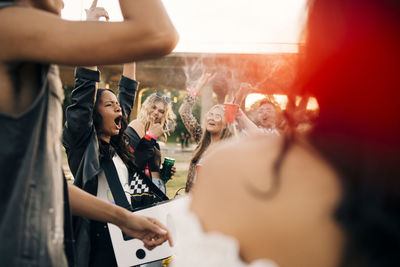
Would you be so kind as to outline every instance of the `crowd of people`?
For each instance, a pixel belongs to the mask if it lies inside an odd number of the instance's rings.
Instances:
[[[243,80],[229,108],[222,103],[213,105],[199,122],[193,114],[193,107],[204,88],[210,85],[215,74],[204,71],[193,88],[189,88],[178,112],[186,129],[197,145],[190,160],[186,185],[186,201],[182,209],[175,211],[179,241],[174,245],[169,229],[154,218],[137,215],[136,211],[167,200],[165,172],[169,178],[175,175],[176,167],[166,168],[160,146],[175,129],[176,121],[171,99],[158,90],[146,98],[136,118],[129,121],[138,87],[135,61],[165,56],[172,51],[178,40],[178,35],[160,0],[119,0],[124,21],[117,23],[99,22],[100,17],[109,19],[107,11],[97,6],[96,0],[87,11],[87,21],[75,22],[61,20],[60,15],[63,4],[61,0],[0,0],[0,121],[1,125],[0,178],[0,263],[5,266],[52,266],[107,267],[118,266],[107,223],[116,224],[125,235],[140,239],[148,251],[168,242],[173,249],[172,267],[229,266],[274,267],[278,266],[365,267],[398,266],[400,243],[400,144],[398,63],[400,59],[400,4],[390,0],[309,0],[304,56],[300,58],[296,82],[287,90],[288,104],[283,111],[270,95],[254,103],[249,110],[244,110],[244,100],[252,86]],[[55,64],[75,65],[75,84],[63,129],[61,124],[63,94],[58,69]],[[111,90],[98,87],[100,73],[95,65],[124,63],[117,95]],[[65,149],[75,184],[67,183],[62,172],[61,144]],[[307,100],[311,96],[318,100],[318,114],[309,112],[297,99]],[[142,266],[162,267],[161,259]]]

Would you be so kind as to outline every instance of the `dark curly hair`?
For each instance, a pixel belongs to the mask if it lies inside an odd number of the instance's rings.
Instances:
[[[121,123],[121,128],[118,135],[112,136],[109,143],[103,141],[100,137],[102,133],[102,116],[98,113],[97,108],[102,96],[103,91],[109,91],[114,94],[113,90],[98,88],[96,95],[96,99],[93,111],[93,123],[95,127],[97,136],[99,141],[99,159],[101,160],[105,158],[111,158],[115,152],[118,155],[126,165],[128,169],[133,170],[135,163],[135,159],[133,154],[130,149],[129,144],[129,137],[124,133],[128,125],[127,119],[123,116]]]

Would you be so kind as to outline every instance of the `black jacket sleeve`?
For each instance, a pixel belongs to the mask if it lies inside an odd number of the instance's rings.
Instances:
[[[156,141],[154,139],[148,140],[145,138],[140,138],[138,134],[136,132],[132,127],[128,127],[126,130],[126,134],[128,135],[129,139],[129,143],[130,147],[134,150],[135,159],[135,163],[139,170],[144,170],[144,169],[149,161],[153,158],[154,158],[155,152]]]
[[[133,80],[122,75],[121,76],[118,87],[118,100],[120,104],[122,111],[123,115],[128,119],[132,109],[135,95],[138,84],[137,80]]]
[[[71,98],[72,104],[66,108],[66,121],[63,133],[63,144],[66,149],[69,165],[74,176],[82,159],[87,146],[92,138],[94,130],[92,115],[96,90],[96,82],[98,82],[100,78],[100,72],[82,68],[77,68],[75,71],[75,88],[71,94]]]

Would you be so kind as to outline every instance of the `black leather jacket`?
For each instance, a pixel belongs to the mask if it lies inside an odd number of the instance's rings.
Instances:
[[[63,134],[63,143],[67,153],[69,166],[75,179],[75,185],[96,196],[97,192],[98,175],[102,170],[99,160],[99,148],[98,141],[92,119],[92,114],[94,106],[95,92],[95,87],[100,77],[100,72],[81,68],[77,68],[75,72],[75,88],[71,95],[72,104],[67,108],[66,117],[66,122]],[[76,240],[77,266],[88,266],[90,253],[90,220],[82,217],[76,217],[74,220],[74,229]],[[132,108],[137,82],[126,77],[122,76],[119,83],[119,89],[118,98],[123,111],[124,115],[128,117]]]

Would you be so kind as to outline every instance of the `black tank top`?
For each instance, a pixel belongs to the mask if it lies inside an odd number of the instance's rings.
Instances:
[[[64,250],[64,181],[61,166],[61,144],[60,140],[62,124],[62,111],[61,107],[64,97],[57,66],[37,65],[40,83],[37,88],[38,94],[32,104],[22,114],[14,115],[0,113],[0,238],[0,257],[2,266],[68,266]],[[9,6],[16,5],[11,3],[0,3],[0,9]]]

